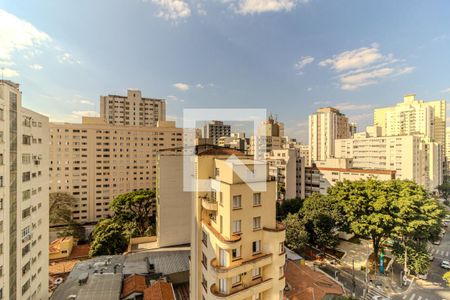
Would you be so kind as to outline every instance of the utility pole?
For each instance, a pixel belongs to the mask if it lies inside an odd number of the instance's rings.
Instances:
[[[353,257],[352,259],[352,296],[355,297],[355,289],[356,287],[355,276],[354,259]]]

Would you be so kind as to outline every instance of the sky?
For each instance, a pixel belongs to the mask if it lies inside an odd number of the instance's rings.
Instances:
[[[105,0],[11,1],[0,0],[0,66],[3,77],[21,84],[24,106],[49,116],[51,121],[80,122],[81,116],[98,114],[100,95],[115,94],[125,95],[128,88],[140,89],[145,97],[163,98],[167,100],[167,115],[180,126],[184,108],[265,108],[284,123],[289,136],[307,143],[308,115],[321,106],[335,106],[358,124],[359,131],[373,122],[373,108],[399,103],[405,94],[415,93],[420,100],[448,99],[450,95],[450,1],[433,1],[287,0]]]

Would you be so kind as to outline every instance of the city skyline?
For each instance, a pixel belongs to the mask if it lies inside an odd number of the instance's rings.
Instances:
[[[123,9],[124,1],[88,3],[27,3],[1,2],[0,17],[0,65],[4,78],[20,83],[23,88],[24,105],[49,116],[52,121],[80,122],[80,115],[92,115],[99,111],[99,99],[101,95],[114,94],[124,95],[128,88],[139,88],[146,97],[166,98],[168,119],[176,119],[179,127],[183,108],[214,107],[240,108],[244,102],[246,108],[266,108],[286,124],[286,134],[307,143],[307,116],[321,106],[334,106],[358,124],[358,132],[371,123],[373,108],[388,106],[400,101],[404,94],[415,93],[419,99],[433,100],[449,98],[450,86],[444,75],[450,64],[445,55],[450,49],[449,21],[444,17],[449,5],[443,1],[433,7],[418,1],[413,4],[381,2],[364,4],[353,1],[338,3],[313,0],[308,1],[276,0],[257,2],[248,0],[208,2],[204,1],[127,1],[127,10]]]

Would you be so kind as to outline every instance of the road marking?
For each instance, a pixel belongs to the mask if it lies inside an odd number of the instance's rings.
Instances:
[[[419,296],[417,300],[421,300],[422,298],[422,296]]]
[[[442,249],[441,251],[441,255],[443,256],[444,255],[444,251]]]
[[[446,254],[447,258],[449,255],[449,251],[447,251]]]
[[[416,294],[414,292],[409,299],[409,300],[413,300]]]
[[[402,299],[406,299],[407,295],[405,294],[402,298]]]
[[[433,254],[435,250],[434,248],[432,249],[431,249],[430,253]]]

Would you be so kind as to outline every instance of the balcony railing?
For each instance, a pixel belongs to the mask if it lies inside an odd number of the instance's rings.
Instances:
[[[262,278],[258,278],[247,283],[244,283],[232,288],[229,293],[224,293],[220,292],[216,284],[211,285],[210,289],[213,299],[223,299],[225,298],[229,300],[236,299],[243,299],[251,296],[257,293],[260,293],[272,288],[272,280],[271,278],[264,280]]]
[[[220,273],[224,273],[232,271],[234,272],[238,272],[239,274],[250,271],[256,266],[261,267],[272,263],[272,252],[267,254],[261,254],[255,255],[248,259],[243,259],[237,260],[233,262],[228,266],[221,266],[217,258],[211,259],[211,266],[215,272]]]
[[[200,197],[200,198],[202,202],[202,207],[207,210],[213,211],[217,211],[218,207],[218,204],[216,200],[209,198],[211,197],[202,196],[204,197]]]

